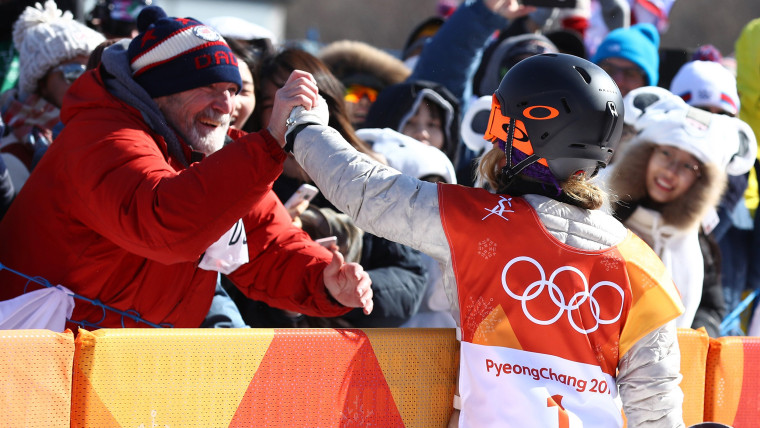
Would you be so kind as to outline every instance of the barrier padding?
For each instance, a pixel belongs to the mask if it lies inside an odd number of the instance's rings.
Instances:
[[[723,337],[710,340],[710,345],[705,379],[706,383],[705,402],[705,421],[716,422],[730,425],[736,428],[758,427],[760,423],[760,337],[742,337]]]
[[[9,427],[70,427],[72,367],[74,356],[74,335],[70,330],[60,333],[44,330],[0,330],[0,426]]]
[[[450,416],[458,366],[458,345],[454,329],[179,329],[156,330],[136,329],[103,329],[92,332],[81,329],[77,338],[73,381],[71,427],[137,427],[141,426],[200,427],[367,427],[424,427],[445,426]]]
[[[686,426],[690,426],[702,422],[704,415],[705,375],[710,339],[705,329],[693,330],[695,329],[678,328],[678,337],[681,359],[681,374],[684,376],[680,385],[684,394],[683,415]]]

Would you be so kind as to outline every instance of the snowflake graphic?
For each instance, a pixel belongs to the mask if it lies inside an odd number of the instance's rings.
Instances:
[[[371,418],[374,412],[370,409],[365,409],[363,403],[359,404],[359,398],[357,395],[354,399],[353,405],[341,412],[341,416],[342,422],[341,426],[346,427],[369,427],[374,425],[371,422]]]
[[[492,297],[487,300],[479,296],[476,302],[471,295],[465,309],[466,317],[465,324],[462,328],[466,331],[475,331],[481,323],[494,310],[495,306]]]
[[[477,330],[475,335],[473,339],[474,342],[483,343],[488,342],[488,335],[494,332],[499,323],[494,317],[486,317],[480,325],[481,329]]]
[[[606,256],[602,258],[601,263],[605,268],[605,270],[609,272],[611,270],[616,270],[620,268],[620,264],[617,258],[608,256]]]
[[[486,260],[496,255],[496,248],[497,244],[488,238],[486,238],[478,243],[478,254]]]
[[[157,413],[155,409],[151,411],[151,423],[150,428],[155,428],[159,426],[155,421]],[[140,424],[138,428],[146,428],[144,424]],[[169,428],[169,425],[164,425],[165,428]]]
[[[594,350],[597,361],[602,365],[606,362],[605,354],[605,350],[603,345],[599,344],[594,346]],[[609,349],[609,354],[612,361],[618,361],[618,353],[619,349],[617,340]]]

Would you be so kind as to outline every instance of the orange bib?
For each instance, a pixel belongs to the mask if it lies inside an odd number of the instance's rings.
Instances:
[[[618,245],[601,251],[586,251],[571,247],[557,240],[544,228],[532,207],[523,199],[460,186],[439,185],[441,217],[451,250],[453,267],[457,285],[462,333],[460,392],[462,399],[462,422],[467,426],[485,426],[505,421],[542,426],[591,426],[621,426],[620,412],[613,400],[617,393],[615,378],[619,358],[640,338],[678,316],[682,309],[677,293],[661,262],[646,244],[631,233]],[[488,404],[497,389],[502,392],[494,403]],[[468,399],[478,410],[468,409]]]

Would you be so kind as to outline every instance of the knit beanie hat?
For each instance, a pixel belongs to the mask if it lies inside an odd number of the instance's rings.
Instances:
[[[39,80],[45,76],[52,68],[64,62],[81,55],[87,56],[105,39],[103,35],[74,20],[71,12],[59,10],[54,0],[48,0],[42,5],[36,2],[35,7],[28,6],[15,22],[13,29],[13,41],[19,53],[19,88],[21,92],[29,94],[36,92]]]
[[[706,106],[719,108],[734,115],[738,114],[740,102],[736,86],[736,80],[732,72],[719,63],[711,61],[692,61],[684,64],[675,75],[671,83],[670,89],[672,93],[681,97],[691,106],[702,107]]]
[[[613,57],[626,59],[634,63],[644,71],[647,77],[647,85],[652,86],[657,85],[659,78],[659,50],[660,37],[658,31],[654,25],[647,23],[642,23],[626,28],[618,28],[610,32],[601,43],[591,60],[594,64],[598,64],[605,59]]]
[[[150,6],[142,10],[137,20],[139,35],[130,42],[128,49],[128,56],[134,79],[153,98],[169,95],[221,82],[235,83],[239,90],[242,86],[237,59],[221,35],[215,30],[192,18],[184,18],[168,17],[160,7]]]

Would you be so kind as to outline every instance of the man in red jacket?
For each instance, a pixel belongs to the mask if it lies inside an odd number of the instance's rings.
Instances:
[[[369,277],[359,264],[344,263],[341,255],[312,242],[304,232],[292,225],[290,216],[270,188],[281,171],[286,155],[281,148],[287,116],[295,105],[312,106],[318,99],[316,84],[308,74],[295,72],[276,96],[271,126],[266,130],[249,134],[229,129],[230,117],[241,81],[235,56],[216,31],[191,18],[168,18],[160,8],[148,7],[138,17],[139,35],[105,49],[101,66],[80,76],[67,93],[60,117],[65,125],[0,224],[0,263],[27,275],[40,277],[123,312],[137,314],[149,323],[198,328],[210,308],[219,271],[226,274],[245,295],[281,308],[316,316],[337,316],[361,306],[366,314],[372,310],[372,292]],[[71,320],[80,324],[104,327],[145,326],[84,300],[77,300]],[[0,300],[6,300],[39,287],[0,269]]]

